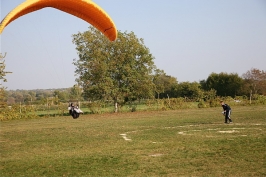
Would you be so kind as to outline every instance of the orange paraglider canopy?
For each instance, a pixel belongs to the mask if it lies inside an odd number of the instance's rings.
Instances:
[[[96,4],[90,0],[27,0],[21,4],[11,11],[2,21],[0,25],[0,35],[5,27],[10,23],[20,17],[27,14],[41,9],[47,7],[51,7],[65,12],[73,15],[79,18],[84,20],[92,25],[102,32],[110,41],[114,41],[117,36],[117,31],[114,23],[107,13],[100,7]]]

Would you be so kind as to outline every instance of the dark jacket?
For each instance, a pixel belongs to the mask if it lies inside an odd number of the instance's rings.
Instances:
[[[224,111],[228,111],[231,110],[230,106],[226,104],[225,104],[223,105],[222,106]]]

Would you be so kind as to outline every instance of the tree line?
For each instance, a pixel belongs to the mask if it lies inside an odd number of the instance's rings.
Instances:
[[[160,98],[164,98],[168,95],[170,97],[187,97],[193,99],[197,98],[202,99],[207,99],[212,96],[224,97],[228,96],[232,97],[241,96],[251,97],[255,95],[266,95],[266,71],[257,69],[252,67],[250,70],[240,76],[236,73],[227,73],[223,72],[219,73],[211,73],[207,79],[202,80],[198,82],[180,82],[182,83],[173,82],[174,79],[169,76],[165,75],[161,76],[164,77],[162,80],[167,83],[163,93],[160,94]]]
[[[22,90],[16,89],[18,90],[5,90],[6,103],[9,105],[19,104],[34,105],[44,105],[48,103],[51,104],[56,105],[61,102],[65,103],[70,101],[68,100],[76,100],[79,96],[78,97],[78,92],[76,86],[72,86],[74,87],[68,88],[50,89]],[[79,98],[83,100],[81,97]]]
[[[249,98],[250,100],[258,95],[266,95],[266,71],[253,68],[240,76],[236,73],[212,73],[205,79],[198,82],[180,82],[174,77],[166,74],[164,71],[157,68],[154,63],[154,57],[150,52],[148,47],[146,47],[142,38],[138,39],[134,32],[124,32],[118,31],[118,39],[114,42],[110,42],[104,35],[91,26],[88,31],[76,33],[72,37],[72,41],[76,46],[77,53],[79,58],[72,61],[76,68],[75,73],[77,77],[76,82],[77,84],[70,88],[61,89],[39,90],[23,90],[9,91],[2,89],[1,103],[6,103],[10,105],[18,103],[29,104],[58,104],[61,102],[67,102],[73,99],[83,101],[83,100],[92,102],[99,101],[112,101],[116,112],[119,106],[132,101],[147,99],[179,98],[181,97],[193,101],[204,101],[212,99],[216,97],[229,97],[243,96]],[[1,77],[5,77],[4,65],[2,65]]]
[[[266,95],[266,75],[265,71],[252,68],[252,69],[243,74],[241,77],[234,73],[229,74],[224,72],[220,73],[211,73],[207,79],[196,82],[178,82],[176,78],[165,74],[163,71],[157,72],[158,73],[152,77],[154,77],[153,81],[154,87],[152,97],[146,96],[142,98],[154,98],[158,99],[169,98],[180,98],[178,97],[186,98],[193,101],[208,100],[212,98],[218,97],[224,97],[229,96],[234,98],[237,96],[243,96],[251,99],[257,95]],[[5,90],[5,99],[7,104],[10,105],[21,103],[24,104],[37,104],[42,105],[46,104],[52,100],[55,105],[61,102],[69,102],[69,100],[94,101],[84,94],[81,86],[75,85],[69,88],[53,89],[20,90]],[[123,101],[130,101],[126,96]]]

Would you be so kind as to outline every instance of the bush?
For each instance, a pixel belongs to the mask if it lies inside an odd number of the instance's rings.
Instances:
[[[209,102],[209,106],[212,107],[216,107],[220,106],[220,100],[216,98],[217,99],[211,99],[207,102]]]
[[[35,107],[33,106],[17,105],[17,104],[10,107],[6,107],[0,110],[0,119],[1,121],[5,120],[22,119],[30,119],[38,117],[36,114]]]
[[[87,106],[91,111],[92,114],[97,114],[102,113],[102,112],[101,108],[105,105],[101,102],[91,102],[87,104]]]
[[[198,108],[207,108],[207,106],[204,101],[200,101],[198,104]]]
[[[254,99],[256,100],[252,102],[257,105],[262,105],[260,104],[265,105],[266,103],[266,96],[262,95],[254,94]]]
[[[131,108],[131,112],[136,112],[137,108],[136,104],[135,106],[134,104]]]

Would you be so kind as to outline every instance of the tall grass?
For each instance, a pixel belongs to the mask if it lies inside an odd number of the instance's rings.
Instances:
[[[0,121],[1,128],[0,151],[0,176],[128,176],[266,176],[266,106],[251,106],[249,107],[233,107],[233,124],[223,124],[224,119],[221,113],[221,108],[189,109],[169,111],[141,112],[112,114],[84,115],[77,119],[69,117],[55,117],[24,120]]]

